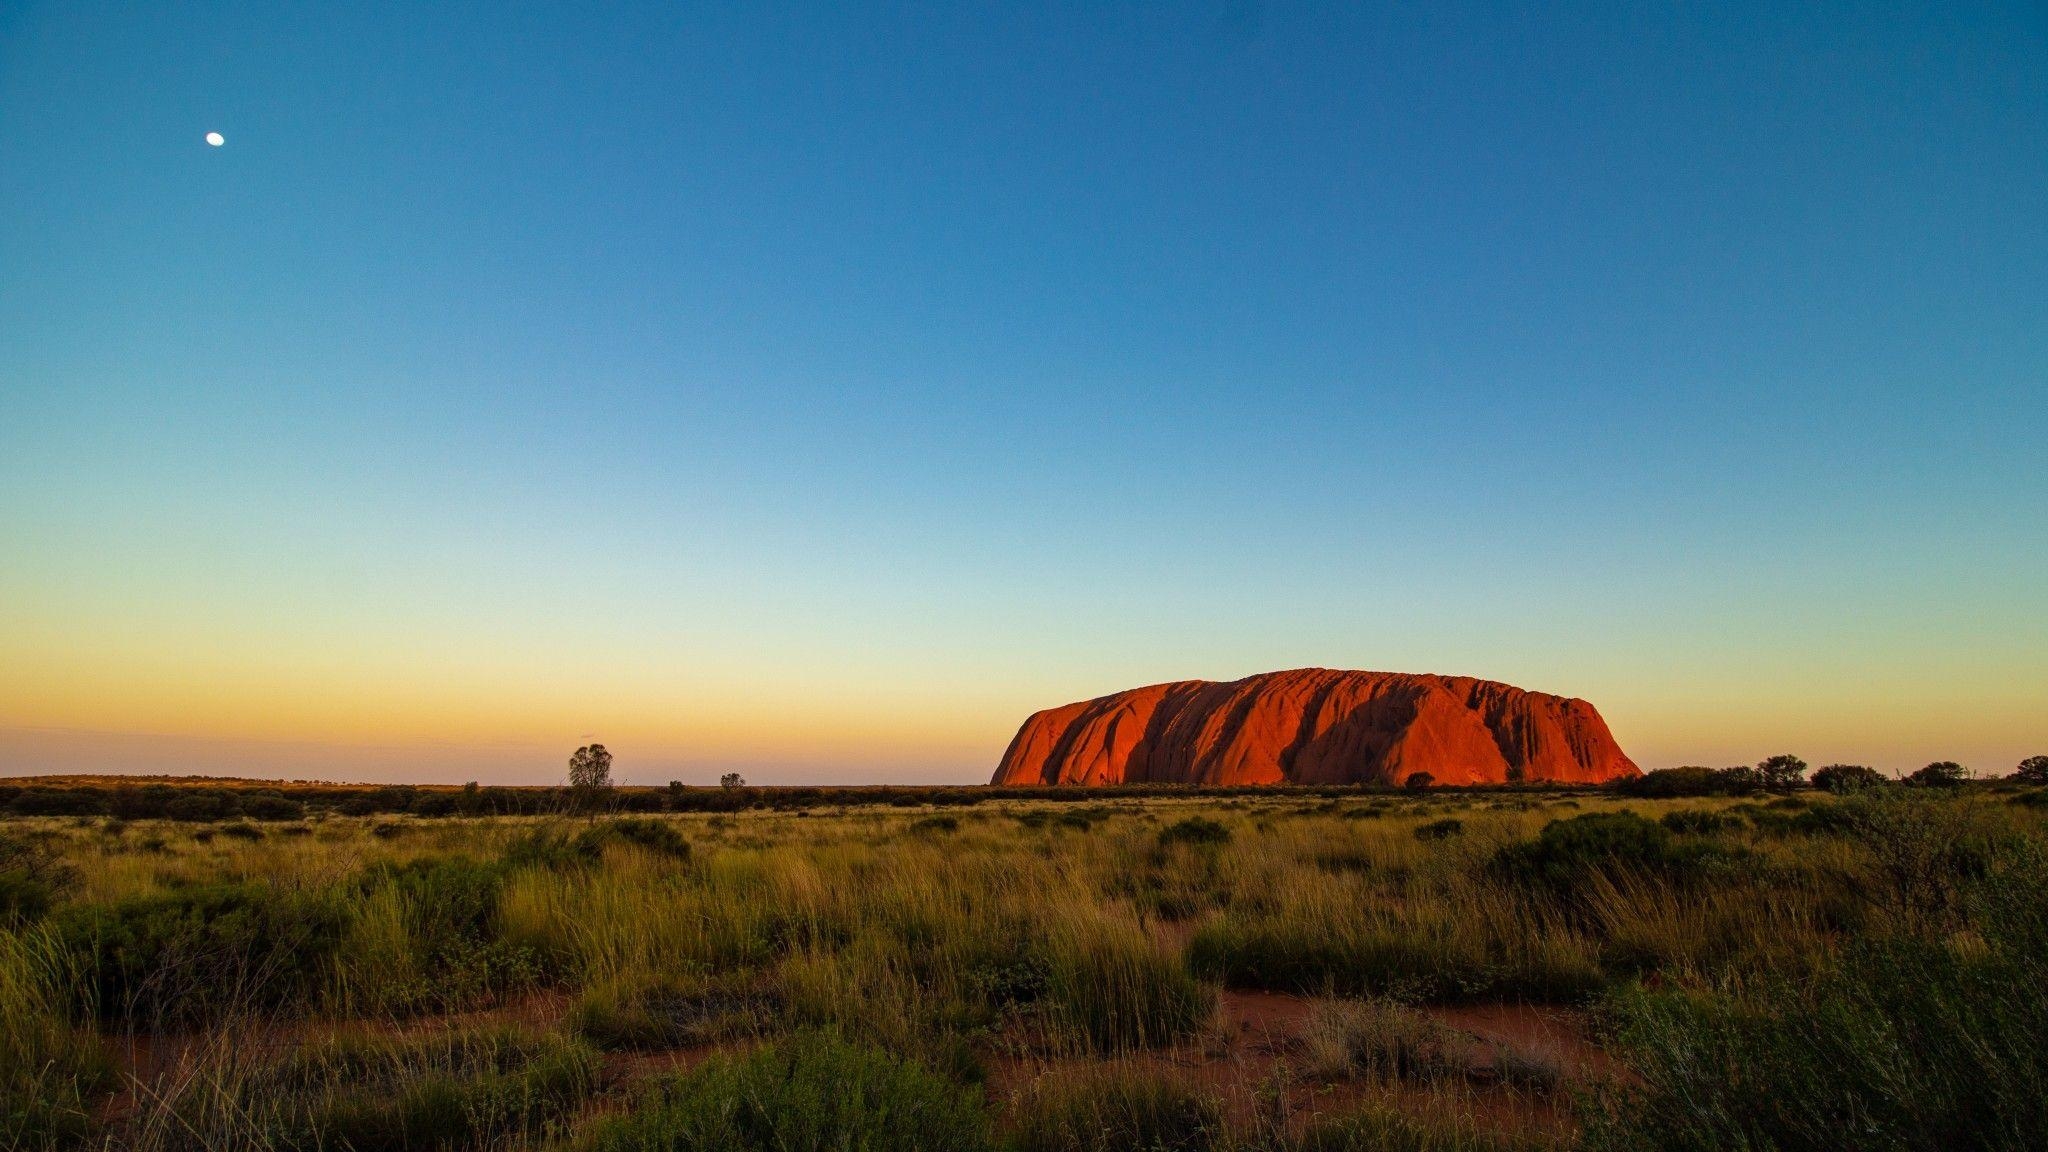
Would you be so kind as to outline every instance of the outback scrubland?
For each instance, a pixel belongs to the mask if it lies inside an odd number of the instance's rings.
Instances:
[[[685,811],[577,813],[494,815],[478,789],[399,814],[342,790],[244,789],[229,816],[215,800],[128,818],[94,787],[57,787],[104,812],[0,818],[0,1147],[38,1149],[892,1149],[1145,1150],[2041,1148],[2048,1125],[2048,814],[2043,791],[2014,784],[1917,787],[1843,780],[1846,791],[1656,796],[1730,789],[1654,776],[1628,790],[996,793],[807,797],[736,788]]]

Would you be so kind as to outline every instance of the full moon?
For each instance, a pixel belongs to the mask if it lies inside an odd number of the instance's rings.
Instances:
[[[215,147],[219,147],[223,145],[225,141],[223,135],[216,131],[212,131],[205,134],[205,140],[208,145]]]

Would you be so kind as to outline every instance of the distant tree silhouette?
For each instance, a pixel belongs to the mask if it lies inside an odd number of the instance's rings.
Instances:
[[[744,777],[739,772],[729,772],[721,776],[720,782],[721,786],[728,789],[743,787],[745,783]]]
[[[1929,764],[1908,775],[1905,780],[1906,784],[1921,787],[1958,787],[1967,779],[1967,772],[1961,764],[1950,761],[1941,761]]]
[[[578,748],[569,761],[569,783],[573,800],[579,808],[589,809],[601,806],[613,788],[611,773],[612,756],[603,744],[592,744]]]
[[[1833,793],[1846,793],[1884,784],[1887,779],[1874,769],[1862,765],[1844,764],[1829,764],[1815,771],[1810,781],[1816,788]]]
[[[1768,791],[1789,792],[1801,783],[1808,766],[1805,761],[1792,754],[1782,754],[1769,757],[1756,766],[1757,777],[1762,787]]]
[[[1408,790],[1415,791],[1425,790],[1433,786],[1435,782],[1433,775],[1427,772],[1416,772],[1410,774],[1403,783],[1403,787]]]
[[[2014,774],[2014,779],[2025,783],[2039,785],[2048,785],[2048,755],[2036,755],[2021,761]]]

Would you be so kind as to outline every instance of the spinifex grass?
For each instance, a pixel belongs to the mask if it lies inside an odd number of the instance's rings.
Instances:
[[[1910,1114],[1867,1108],[1890,1133],[1925,1131],[1961,1115],[2030,1138],[2047,1122],[2024,1105],[2043,1045],[2004,924],[2032,923],[2044,891],[2011,863],[2041,841],[2044,810],[1966,791],[1958,797],[1813,799],[1798,810],[1729,801],[1493,795],[1121,799],[1096,803],[1003,802],[965,809],[751,811],[614,818],[339,816],[315,808],[244,839],[195,823],[41,818],[8,822],[73,879],[0,930],[0,1146],[192,1147],[287,1147],[346,1129],[357,1148],[391,1132],[452,1147],[594,1139],[591,1118],[629,1108],[634,1075],[722,1051],[724,1070],[668,1095],[664,1121],[613,1129],[620,1141],[704,1129],[691,1111],[762,1074],[746,1055],[763,1045],[874,1080],[878,1102],[901,1090],[969,1101],[988,1138],[1090,1148],[1087,1118],[1165,1145],[1223,1148],[1486,1147],[1504,1139],[1480,1114],[1564,1108],[1558,1068],[1504,1052],[1477,1070],[1431,1021],[1431,1007],[1472,1000],[1602,1007],[1645,1095],[1609,1094],[1593,1118],[1598,1138],[1694,1138],[1665,1105],[1697,1097],[1733,1116],[1764,1117],[1734,1078],[1685,1079],[1730,1061],[1784,1069],[1772,1106],[1789,1118],[1844,1087],[1798,1060],[1829,1037],[1863,1046],[1831,1058],[1882,1085],[1901,1068],[1863,1059],[1900,1034],[1944,1063],[1886,1099],[1911,1103]],[[1252,1123],[1218,1104],[1213,1087],[1159,1073],[1221,1060],[1251,1079],[1364,1098],[1354,1121],[1310,1123],[1284,1107]],[[1313,996],[1322,1007],[1291,1039],[1262,1045],[1222,1034],[1219,988]],[[1764,1026],[1801,1039],[1789,1050],[1759,1040]]]

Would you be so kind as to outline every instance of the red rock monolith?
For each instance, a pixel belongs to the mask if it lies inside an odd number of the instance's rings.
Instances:
[[[1232,682],[1184,681],[1149,686],[1038,712],[1028,719],[1013,739],[991,781],[997,785],[1146,783],[1236,784],[1400,784],[1420,772],[1445,785],[1522,781],[1587,783],[1640,775],[1591,703],[1467,677],[1311,669],[1259,674]]]

